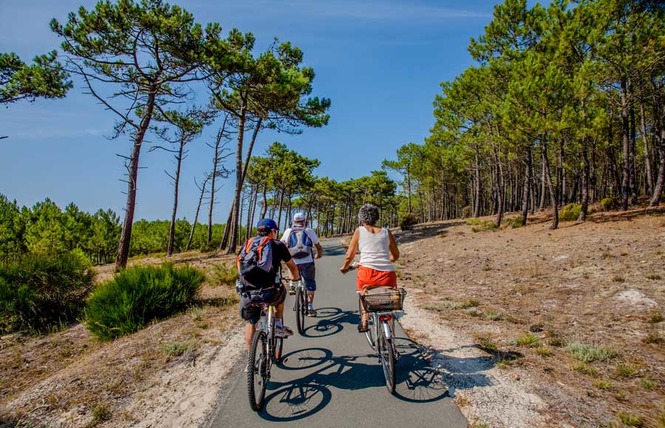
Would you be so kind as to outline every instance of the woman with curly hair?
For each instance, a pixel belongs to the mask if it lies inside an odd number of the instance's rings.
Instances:
[[[379,219],[379,208],[370,204],[365,204],[359,209],[358,216],[361,225],[355,230],[346,253],[344,263],[340,269],[341,273],[346,273],[350,268],[356,253],[360,251],[360,259],[358,264],[357,287],[359,291],[363,292],[367,289],[380,286],[397,288],[397,277],[392,263],[399,259],[399,251],[395,239],[389,229],[375,226]],[[368,316],[364,309],[357,329],[361,332],[367,331]]]

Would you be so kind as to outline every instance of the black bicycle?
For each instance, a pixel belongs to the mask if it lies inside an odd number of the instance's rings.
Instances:
[[[270,374],[272,365],[281,362],[283,343],[283,337],[275,337],[275,305],[268,303],[256,303],[261,309],[261,319],[252,339],[248,359],[247,382],[247,389],[250,406],[253,410],[258,412],[263,408],[267,384],[270,379]]]

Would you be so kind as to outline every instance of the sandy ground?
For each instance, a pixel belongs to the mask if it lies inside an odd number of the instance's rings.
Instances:
[[[402,256],[399,267],[400,283],[409,291],[401,324],[442,376],[450,392],[473,427],[530,427],[665,426],[665,218],[660,211],[649,215],[637,212],[611,216],[599,213],[587,224],[563,223],[561,229],[552,232],[545,217],[523,228],[473,232],[478,226],[459,221],[417,226],[413,231],[397,234]],[[98,427],[203,427],[214,406],[218,389],[242,353],[242,334],[231,286],[208,286],[198,307],[111,343],[98,343],[80,325],[39,339],[13,335],[0,338],[0,426]],[[580,361],[572,356],[569,345],[582,343],[613,351],[606,360]],[[183,260],[205,269],[229,258],[186,255]],[[168,350],[178,343],[187,351],[175,354]]]

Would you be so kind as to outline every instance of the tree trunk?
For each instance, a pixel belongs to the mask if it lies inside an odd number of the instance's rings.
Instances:
[[[526,226],[527,221],[529,200],[531,186],[532,176],[532,166],[533,162],[532,157],[532,148],[530,144],[526,151],[526,175],[523,188],[522,201],[522,226]]]
[[[187,243],[185,247],[185,251],[190,251],[192,241],[194,236],[200,210],[204,196],[207,183],[211,176],[210,175],[205,179],[201,189],[200,197],[199,197],[194,219],[190,232]]]
[[[627,210],[628,206],[630,178],[630,174],[631,170],[630,165],[630,152],[629,129],[629,123],[627,99],[627,84],[625,79],[622,79],[621,84],[620,96],[621,108],[622,132],[623,164],[621,182],[622,210]]]
[[[556,190],[555,190],[552,182],[550,170],[547,153],[547,144],[543,143],[542,155],[543,157],[543,164],[545,172],[545,177],[549,190],[553,213],[553,222],[550,228],[553,230],[558,228],[559,217],[558,216],[558,201],[556,195]]]
[[[480,159],[478,147],[475,147],[474,153],[475,161],[475,169],[474,173],[475,177],[474,188],[474,202],[473,217],[476,218],[480,216],[481,202],[481,182]]]
[[[589,199],[589,183],[590,169],[588,151],[588,143],[586,138],[582,138],[582,157],[583,165],[581,179],[581,209],[577,221],[585,221],[587,216],[588,211]]]
[[[210,203],[208,215],[208,222],[207,243],[209,247],[212,241],[213,217],[214,204],[216,189],[216,185],[217,169],[218,169],[221,156],[219,150],[222,141],[224,136],[225,128],[228,118],[226,115],[222,126],[217,135],[214,149],[214,153],[211,188],[210,195]]]
[[[236,182],[234,196],[234,203],[231,212],[231,221],[227,224],[228,232],[228,244],[226,247],[226,254],[234,254],[237,246],[239,214],[240,200],[243,182],[243,148],[247,106],[245,98],[243,99],[240,111],[239,119],[237,145],[236,150]]]
[[[640,127],[643,139],[644,148],[646,181],[645,183],[646,189],[646,193],[651,195],[654,188],[654,180],[652,166],[652,153],[648,141],[644,104],[640,102]]]
[[[177,217],[178,200],[179,190],[179,182],[184,149],[185,145],[184,136],[182,136],[178,153],[176,157],[176,172],[174,178],[174,200],[170,225],[166,256],[169,257],[173,255],[174,249],[175,229]]]
[[[137,183],[139,167],[139,160],[142,143],[149,126],[152,116],[155,104],[156,88],[153,87],[149,92],[148,100],[146,106],[145,112],[141,120],[134,142],[128,166],[128,183],[124,222],[122,228],[116,260],[116,271],[125,268],[128,260],[135,209],[137,189]]]

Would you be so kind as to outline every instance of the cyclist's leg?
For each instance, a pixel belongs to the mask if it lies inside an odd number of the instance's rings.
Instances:
[[[275,324],[277,332],[281,331],[288,335],[292,335],[293,331],[288,327],[283,324],[284,303],[286,296],[287,292],[284,287],[280,286],[277,290],[275,300],[272,301],[275,306]]]
[[[308,308],[309,306],[313,307],[314,296],[316,291],[315,270],[315,266],[314,262],[299,265],[300,272],[306,288],[307,290],[307,298]]]

